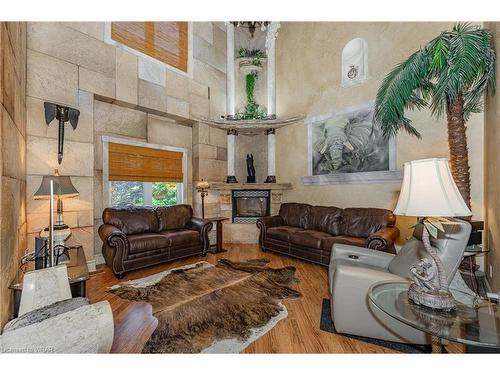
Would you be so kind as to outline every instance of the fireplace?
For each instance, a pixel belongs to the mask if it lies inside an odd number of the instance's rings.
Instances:
[[[255,223],[258,218],[270,215],[270,190],[232,190],[232,223]]]

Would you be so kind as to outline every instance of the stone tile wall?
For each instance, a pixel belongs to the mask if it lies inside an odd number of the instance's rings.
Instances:
[[[485,142],[484,146],[485,158],[485,220],[486,228],[484,237],[485,245],[489,252],[487,258],[487,263],[485,271],[490,280],[491,287],[493,291],[500,291],[500,156],[498,152],[498,146],[500,142],[500,96],[498,92],[493,96],[491,92],[487,96],[486,102],[485,123]],[[487,22],[484,26],[492,31],[495,46],[498,52],[500,45],[500,22]],[[500,72],[499,64],[497,61],[496,71],[497,77]]]
[[[26,24],[15,22],[0,22],[0,172],[1,179],[0,190],[0,324],[0,329],[9,320],[12,311],[11,300],[11,292],[7,287],[18,278],[19,260],[26,250],[26,235],[27,231],[26,216],[26,101],[25,93],[26,87]]]
[[[26,141],[28,242],[31,247],[33,239],[48,222],[48,203],[32,199],[43,175],[52,173],[56,167],[61,174],[70,175],[81,196],[64,200],[65,220],[72,229],[74,240],[82,244],[91,267],[94,263],[95,255],[101,253],[101,244],[97,233],[102,211],[102,135],[125,137],[153,143],[188,148],[188,203],[193,202],[193,189],[191,181],[199,177],[199,165],[207,166],[212,176],[225,176],[225,133],[218,131],[207,131],[208,136],[206,144],[215,146],[216,153],[206,161],[194,152],[199,143],[196,117],[217,117],[225,113],[225,25],[206,22],[193,24],[193,49],[192,72],[184,74],[150,63],[144,58],[106,42],[105,24],[100,22],[72,22],[52,23],[27,23],[27,137]],[[81,111],[78,127],[75,131],[66,126],[64,159],[61,165],[57,165],[57,126],[54,122],[49,128],[44,124],[43,101],[51,101],[75,107]]]

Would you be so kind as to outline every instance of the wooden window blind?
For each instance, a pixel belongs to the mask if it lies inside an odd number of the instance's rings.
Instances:
[[[182,152],[169,151],[122,144],[108,143],[109,169],[109,181],[131,181],[154,182],[183,182],[183,177],[182,160],[183,156]]]
[[[188,58],[188,22],[112,22],[111,27],[111,38],[116,41],[147,55],[185,72],[187,72]]]

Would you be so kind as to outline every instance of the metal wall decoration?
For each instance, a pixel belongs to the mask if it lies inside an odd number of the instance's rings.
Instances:
[[[358,74],[359,66],[354,65],[350,65],[349,67],[349,71],[347,73],[347,77],[350,79],[354,79]]]
[[[59,122],[58,137],[58,163],[61,164],[63,157],[64,135],[64,127],[66,122],[69,121],[74,131],[77,127],[80,111],[76,109],[69,107],[60,105],[53,103],[48,102],[44,102],[45,114],[45,120],[48,127],[55,117]]]

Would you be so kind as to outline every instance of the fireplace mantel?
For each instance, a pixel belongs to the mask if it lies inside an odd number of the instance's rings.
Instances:
[[[211,182],[211,190],[223,191],[236,190],[250,190],[254,189],[271,190],[292,190],[292,183],[233,183],[215,182]]]

